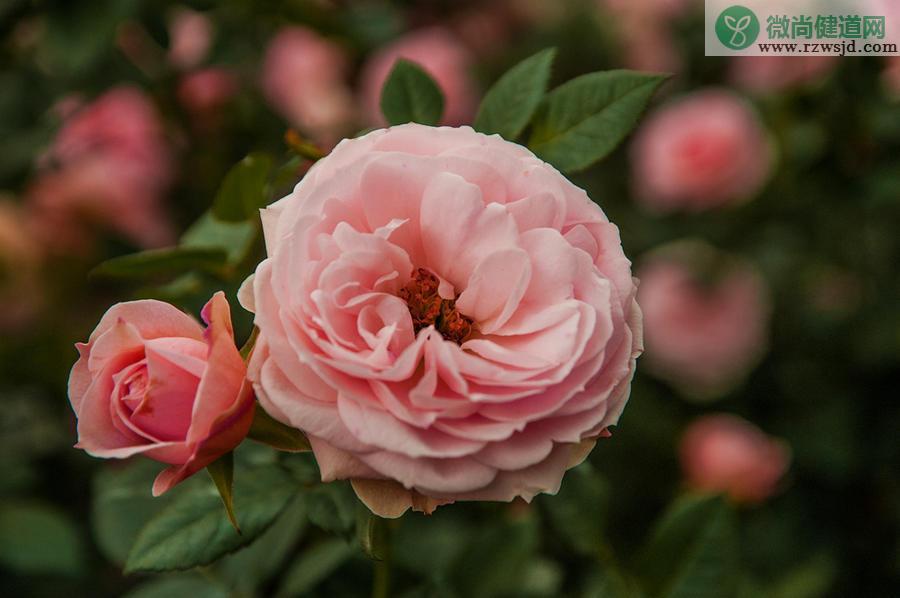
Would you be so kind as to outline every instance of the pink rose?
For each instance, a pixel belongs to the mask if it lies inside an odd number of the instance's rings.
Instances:
[[[141,247],[161,247],[174,241],[174,232],[170,222],[159,205],[159,198],[140,185],[145,179],[135,172],[134,163],[96,157],[62,169],[43,171],[28,191],[28,206],[35,233],[50,251],[61,252],[70,251],[85,252],[90,245],[93,235],[88,224],[95,224],[114,230]]]
[[[748,263],[720,255],[705,244],[682,243],[659,250],[644,263],[639,271],[641,284],[638,296],[646,322],[647,367],[661,377],[674,383],[688,396],[696,398],[713,398],[727,391],[753,367],[765,350],[768,338],[769,304],[767,288],[760,274]]]
[[[268,255],[241,293],[242,304],[254,311],[261,335],[247,371],[263,407],[276,419],[307,432],[325,481],[350,478],[363,501],[382,516],[397,516],[410,506],[429,512],[435,505],[456,500],[510,500],[558,490],[564,471],[585,457],[599,435],[616,422],[625,404],[641,343],[640,312],[634,299],[635,285],[615,227],[585,193],[523,147],[470,129],[406,124],[341,142],[330,155],[317,163],[290,194],[261,212]]]
[[[818,83],[834,69],[838,61],[837,56],[740,56],[732,59],[729,78],[736,86],[751,92],[764,94],[779,92],[789,88]]]
[[[344,51],[340,46],[322,37],[314,30],[293,26],[281,29],[268,44],[263,66],[262,87],[266,98],[273,108],[292,124],[324,143],[333,144],[347,128],[354,116],[353,96],[346,81],[348,66]]]
[[[205,14],[185,7],[178,7],[172,14],[168,24],[169,34],[169,45],[168,60],[175,67],[181,70],[190,70],[201,64],[206,57],[212,44],[214,30],[211,22]]]
[[[398,59],[405,59],[416,63],[433,78],[443,92],[445,101],[442,124],[458,125],[470,122],[474,115],[477,104],[477,95],[469,72],[473,65],[473,58],[468,50],[447,30],[435,26],[407,34],[375,53],[363,67],[362,80],[362,99],[369,124],[383,126],[386,122],[380,110],[381,92],[387,77]]]
[[[673,20],[677,19],[690,9],[690,0],[600,0],[598,4],[602,12],[603,20],[611,22],[617,31],[624,56],[625,65],[629,68],[652,71],[675,72],[680,71],[683,60],[680,51],[673,38]]]
[[[127,162],[149,184],[155,188],[164,187],[171,178],[172,162],[166,142],[164,128],[157,110],[144,93],[135,87],[121,86],[108,91],[70,116],[64,123],[46,157],[64,165],[73,164],[83,159],[98,156],[105,158],[109,157]]]
[[[189,112],[200,117],[206,117],[214,114],[234,97],[239,88],[239,82],[237,76],[230,70],[220,67],[211,67],[192,72],[183,76],[177,87],[177,96],[179,101]]]
[[[706,90],[694,93],[658,110],[648,117],[636,136],[632,148],[633,174],[636,198],[648,209],[660,212],[677,210],[701,211],[752,198],[768,179],[771,170],[772,152],[767,134],[751,107],[737,96],[721,90]]]
[[[125,458],[139,454],[170,465],[154,480],[153,495],[160,495],[238,445],[246,435],[252,420],[254,404],[251,388],[245,381],[245,365],[234,343],[229,307],[223,292],[217,292],[204,308],[201,315],[208,326],[205,330],[192,318],[171,305],[153,300],[120,303],[108,309],[86,344],[76,344],[81,356],[72,369],[69,380],[69,398],[78,419],[78,448],[101,458]]]
[[[159,116],[150,101],[136,88],[120,87],[109,91],[93,102],[76,111],[68,117],[42,162],[38,177],[28,192],[28,207],[34,218],[41,240],[56,250],[74,249],[85,245],[89,236],[82,225],[85,220],[103,225],[122,234],[140,246],[154,248],[174,241],[174,232],[160,204],[172,176],[171,158]]]
[[[724,414],[715,414],[696,419],[687,429],[681,441],[680,450],[681,463],[689,485],[702,491],[725,492],[736,502],[759,503],[774,494],[790,463],[790,451],[783,442],[769,437],[753,424],[735,416]]]

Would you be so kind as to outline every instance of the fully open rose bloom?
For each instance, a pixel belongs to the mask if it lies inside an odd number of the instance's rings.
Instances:
[[[774,493],[790,462],[789,448],[781,441],[771,438],[751,423],[738,417],[724,414],[701,417],[689,426],[682,439],[680,447],[681,463],[688,482],[694,488],[705,491],[726,492],[734,501],[755,503],[763,501]]]
[[[437,128],[410,123],[341,142],[330,155],[316,164],[291,194],[261,212],[268,255],[241,293],[243,305],[254,310],[261,336],[247,370],[262,406],[274,417],[308,433],[325,481],[350,478],[363,501],[379,515],[397,516],[410,506],[426,511],[451,500],[509,500],[558,490],[565,470],[585,457],[597,438],[617,420],[625,404],[641,343],[641,324],[629,262],[622,250],[617,229],[586,194],[525,148],[467,128]]]
[[[648,209],[659,212],[681,211],[701,211],[752,198],[767,180],[771,170],[772,153],[767,134],[751,107],[739,97],[723,90],[706,90],[694,93],[660,109],[649,117],[638,132],[632,147],[633,174],[637,199]]]
[[[769,310],[768,290],[760,274],[749,263],[717,253],[712,247],[697,243],[677,243],[660,249],[642,264],[639,273],[642,282],[639,297],[647,327],[647,365],[650,370],[679,387],[685,395],[695,398],[714,398],[727,391],[755,365],[766,347],[768,336]]]
[[[139,454],[171,465],[154,480],[153,495],[161,494],[235,447],[246,435],[252,420],[254,404],[251,388],[245,382],[245,365],[234,343],[229,307],[223,293],[219,292],[203,307],[202,316],[208,326],[205,330],[192,318],[169,304],[152,300],[137,301],[117,304],[108,310],[86,343],[77,345],[80,355],[69,376],[69,399],[78,418],[78,447],[97,457],[124,458]]]

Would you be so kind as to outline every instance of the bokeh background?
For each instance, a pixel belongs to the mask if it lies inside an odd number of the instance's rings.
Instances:
[[[250,152],[268,152],[279,167],[266,188],[274,199],[298,180],[309,163],[296,154],[297,138],[327,150],[341,138],[380,124],[377,93],[394,60],[401,56],[421,63],[446,93],[446,124],[471,123],[483,91],[511,65],[547,46],[558,47],[552,84],[598,69],[631,68],[672,73],[635,133],[607,160],[573,177],[618,225],[641,282],[647,341],[629,404],[611,439],[601,440],[588,463],[569,473],[558,496],[515,505],[469,504],[441,508],[435,516],[407,515],[393,530],[395,596],[665,596],[653,583],[646,545],[665,509],[693,491],[725,492],[736,540],[714,539],[737,555],[733,585],[714,595],[795,597],[900,596],[900,58],[704,58],[702,4],[691,0],[294,1],[4,0],[0,10],[0,596],[172,596],[367,595],[373,568],[350,538],[346,486],[301,497],[258,544],[202,571],[166,576],[122,576],[121,564],[138,528],[167,500],[148,497],[154,464],[104,463],[71,448],[76,438],[65,387],[75,350],[110,303],[136,297],[162,297],[194,313],[217,287],[232,293],[263,253],[256,231],[234,227],[229,269],[160,280],[88,276],[94,266],[112,257],[223,231],[206,214],[228,169]],[[252,445],[238,457],[250,464],[279,458]],[[235,308],[238,337],[249,333],[249,316]],[[701,544],[670,547],[674,562]]]

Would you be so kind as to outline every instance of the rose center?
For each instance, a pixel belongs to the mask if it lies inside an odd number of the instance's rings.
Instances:
[[[472,319],[459,312],[455,306],[455,299],[444,299],[438,294],[439,280],[435,275],[423,268],[416,268],[412,273],[409,282],[398,291],[398,296],[406,302],[412,319],[415,333],[429,326],[433,326],[445,339],[461,345],[476,328]]]

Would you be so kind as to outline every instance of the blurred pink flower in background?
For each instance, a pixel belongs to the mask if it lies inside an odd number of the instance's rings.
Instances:
[[[345,54],[341,47],[308,28],[292,26],[281,29],[269,43],[264,59],[262,81],[263,91],[270,105],[295,127],[312,136],[320,143],[334,144],[354,120],[354,106],[352,93],[346,81],[348,65]]]
[[[177,88],[177,96],[181,104],[191,113],[203,117],[213,114],[232,99],[239,89],[239,81],[234,72],[222,67],[210,67],[191,72],[182,77]]]
[[[837,64],[838,57],[834,56],[739,56],[731,60],[729,78],[734,85],[750,92],[762,94],[779,92],[791,88],[815,84],[822,81],[834,68]]]
[[[735,416],[724,414],[716,414],[702,417],[694,421],[688,428],[682,438],[680,448],[681,463],[688,484],[697,490],[726,493],[736,502],[759,503],[773,495],[790,464],[790,450],[784,442],[768,436],[752,423]]]
[[[715,249],[699,242],[688,241],[665,246],[653,252],[640,269],[638,299],[644,314],[647,370],[672,383],[687,397],[695,399],[713,399],[728,391],[745,376],[761,356],[767,346],[770,309],[767,288],[761,276],[753,266],[736,258],[719,254]]]
[[[632,146],[633,177],[636,199],[647,208],[655,212],[684,211],[702,211],[752,198],[768,180],[772,168],[773,154],[769,137],[751,106],[740,97],[722,90],[708,89],[688,95],[660,108],[648,117],[637,133]]]
[[[635,69],[668,72],[678,72],[681,68],[683,59],[675,43],[672,31],[672,21],[682,16],[691,8],[692,0],[599,0],[598,4],[603,17],[612,23],[618,34],[623,50],[625,66]]]
[[[0,330],[6,333],[17,330],[31,322],[43,302],[38,271],[41,259],[40,246],[33,237],[26,218],[21,209],[12,199],[4,197],[0,201]]]
[[[397,60],[405,59],[416,63],[433,78],[442,90],[445,100],[442,124],[457,125],[468,123],[474,116],[478,99],[470,71],[473,66],[473,56],[453,34],[443,28],[433,27],[412,32],[398,39],[375,53],[364,66],[362,76],[362,101],[369,124],[382,126],[387,123],[381,113],[380,104],[382,87]]]
[[[112,89],[67,118],[48,152],[42,157],[38,176],[28,193],[28,205],[38,236],[56,250],[82,248],[88,237],[81,226],[85,218],[119,232],[141,247],[162,246],[174,240],[174,231],[163,213],[160,203],[172,177],[172,161],[162,124],[154,106],[138,88],[124,86]]]
[[[178,7],[172,13],[168,23],[169,35],[169,42],[168,61],[176,68],[182,70],[190,70],[200,65],[208,54],[212,43],[214,32],[213,24],[207,16],[197,11],[184,7]]]

